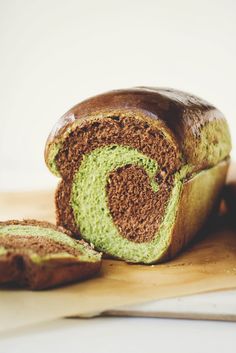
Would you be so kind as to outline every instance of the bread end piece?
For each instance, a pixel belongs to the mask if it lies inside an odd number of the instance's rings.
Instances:
[[[184,183],[180,198],[179,206],[176,217],[169,244],[160,261],[171,259],[190,243],[196,234],[201,234],[199,232],[208,221],[211,215],[213,220],[217,218],[217,213],[219,209],[219,204],[222,198],[222,193],[230,163],[231,161],[227,160],[220,163],[214,167],[203,171],[197,174],[192,178],[188,180]]]
[[[61,227],[57,227],[50,223],[33,220],[26,220],[22,221],[14,220],[9,221],[0,222],[0,284],[11,284],[27,288],[33,290],[41,290],[79,281],[93,276],[99,272],[101,265],[101,254],[96,252],[85,242],[76,240],[70,237],[71,233]]]

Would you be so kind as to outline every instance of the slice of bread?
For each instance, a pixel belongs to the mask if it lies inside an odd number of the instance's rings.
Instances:
[[[101,254],[93,250],[87,243],[73,239],[70,232],[61,227],[57,227],[50,223],[33,220],[26,220],[22,221],[14,220],[9,221],[0,222],[0,284],[11,283],[34,290],[44,289],[72,282],[91,277],[99,271],[101,264]]]

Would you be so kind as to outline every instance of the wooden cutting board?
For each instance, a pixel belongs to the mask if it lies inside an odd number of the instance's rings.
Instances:
[[[218,225],[215,230],[209,231],[206,237],[200,240],[172,261],[164,264],[148,266],[127,264],[123,262],[104,259],[101,273],[98,277],[87,281],[57,289],[39,292],[33,292],[22,290],[10,290],[4,287],[0,291],[0,332],[36,323],[61,317],[78,315],[85,316],[92,316],[105,311],[113,310],[121,306],[138,304],[153,300],[187,295],[225,289],[236,288],[236,232],[222,225]],[[45,191],[13,193],[0,193],[0,219],[4,220],[16,218],[34,218],[42,220],[54,221],[53,193]]]

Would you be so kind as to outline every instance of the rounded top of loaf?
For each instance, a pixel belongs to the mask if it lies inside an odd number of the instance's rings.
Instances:
[[[183,165],[191,166],[192,171],[202,170],[213,166],[228,157],[231,149],[231,140],[229,130],[226,119],[218,109],[204,100],[188,93],[168,88],[138,87],[136,88],[111,91],[88,99],[78,104],[68,111],[58,122],[52,131],[48,138],[45,150],[45,158],[46,162],[49,167],[49,156],[56,144],[62,144],[79,120],[90,119],[102,119],[110,116],[114,116],[124,115],[141,117],[148,120],[168,135],[169,135],[178,149],[181,156]]]

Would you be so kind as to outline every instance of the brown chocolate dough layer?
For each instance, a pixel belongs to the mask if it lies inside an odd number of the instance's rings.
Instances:
[[[118,169],[110,174],[110,181],[107,185],[108,205],[114,222],[117,226],[121,234],[129,240],[135,242],[148,242],[152,240],[161,222],[169,196],[172,182],[171,178],[160,184],[158,192],[154,192],[151,187],[148,175],[142,168],[133,165],[129,165]]]
[[[156,178],[159,185],[159,189],[156,193],[152,190],[148,176],[142,168],[136,166],[130,165],[118,169],[110,174],[110,183],[107,187],[108,203],[108,207],[111,213],[114,222],[120,231],[121,235],[134,242],[147,242],[151,241],[156,232],[164,214],[173,181],[172,178],[173,173],[178,169],[180,162],[173,147],[162,133],[147,123],[131,117],[111,117],[96,121],[86,120],[72,132],[69,135],[64,142],[63,145],[56,158],[57,166],[63,178],[59,185],[55,196],[57,213],[57,222],[66,228],[79,235],[79,230],[74,219],[73,211],[70,205],[71,190],[73,181],[73,176],[78,169],[84,155],[92,151],[97,148],[113,144],[129,146],[138,150],[147,156],[156,160],[161,169]]]
[[[70,204],[72,186],[73,178],[65,180],[61,180],[59,184],[55,194],[56,216],[56,223],[61,226],[62,226],[66,229],[68,229],[73,233],[80,237],[80,231],[78,226],[76,225],[74,217],[73,210]]]
[[[113,144],[128,146],[136,149],[145,155],[157,161],[158,164],[169,173],[175,172],[181,166],[175,149],[161,132],[146,122],[130,117],[111,117],[101,119],[96,121],[86,120],[72,132],[69,135],[65,140],[56,158],[56,163],[61,175],[63,179],[71,179],[71,175],[79,168],[83,155],[88,153],[98,148]]]
[[[31,250],[37,254],[37,255],[42,256],[59,253],[66,252],[73,256],[79,256],[80,252],[77,250],[58,242],[52,240],[45,237],[37,236],[26,236],[20,235],[16,236],[12,235],[5,236],[0,236],[0,246],[2,246],[6,249],[15,250],[22,250],[22,253],[26,251]]]

